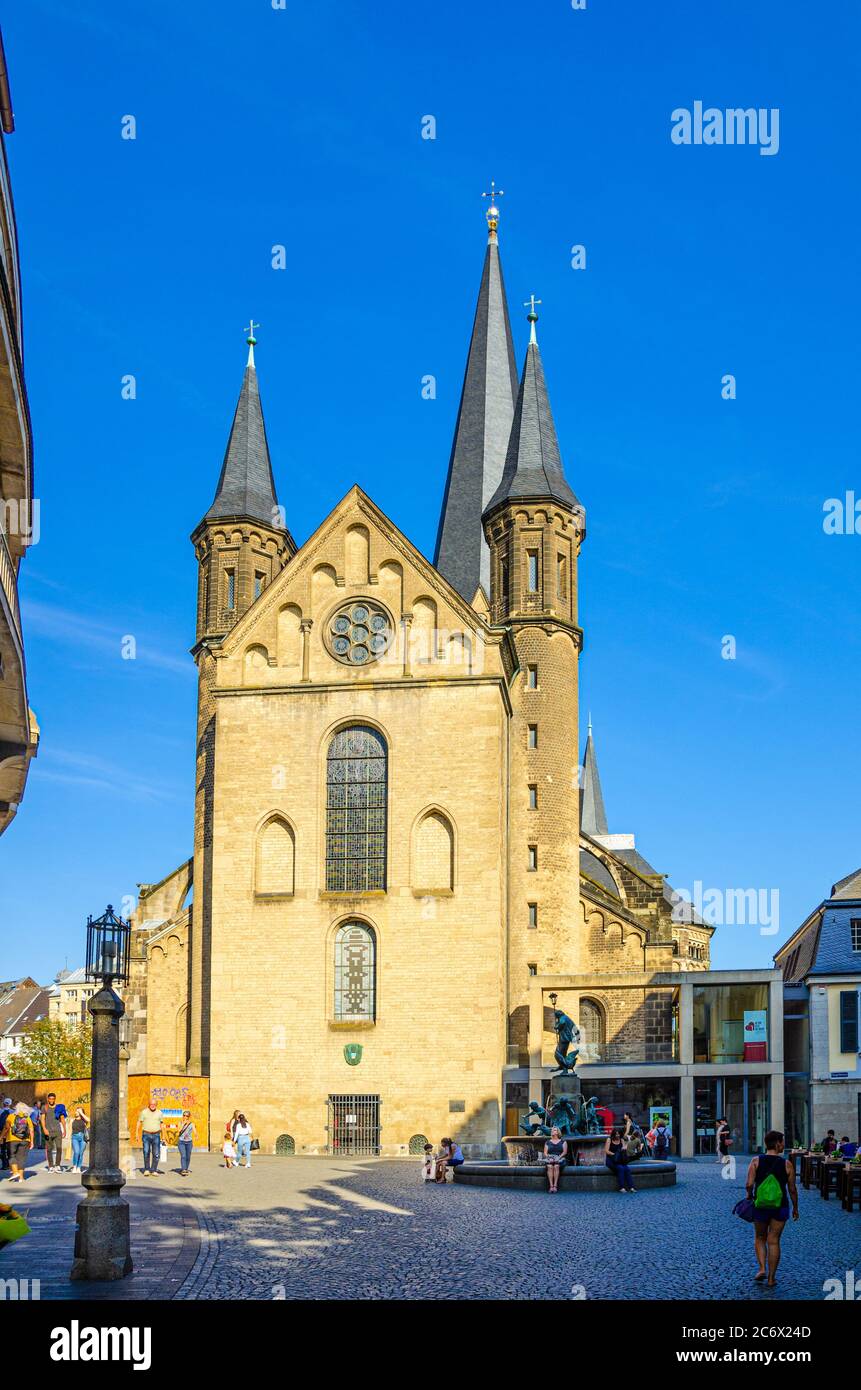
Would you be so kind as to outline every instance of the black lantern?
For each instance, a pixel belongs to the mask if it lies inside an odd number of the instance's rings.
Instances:
[[[558,999],[558,994],[555,992],[550,992],[548,996],[555,1012]]]
[[[86,980],[98,980],[108,987],[113,981],[126,982],[128,977],[131,925],[113,912],[113,907],[109,904],[103,916],[95,920],[88,916],[87,923]]]

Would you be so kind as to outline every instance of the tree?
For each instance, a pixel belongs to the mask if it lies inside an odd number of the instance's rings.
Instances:
[[[60,1020],[44,1019],[34,1024],[24,1035],[21,1050],[9,1059],[10,1079],[30,1079],[34,1080],[89,1077],[91,1070],[92,1044],[92,1026],[89,1016],[86,1021],[70,1025]]]

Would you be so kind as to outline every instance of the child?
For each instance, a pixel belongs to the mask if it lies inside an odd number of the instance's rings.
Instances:
[[[429,1143],[424,1146],[424,1151],[422,1167],[423,1182],[434,1181],[436,1174],[436,1161],[432,1144]]]
[[[222,1151],[227,1169],[235,1168],[236,1150],[232,1135],[230,1129],[226,1129],[222,1147]]]

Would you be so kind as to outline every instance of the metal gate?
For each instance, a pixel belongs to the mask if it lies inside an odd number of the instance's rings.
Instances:
[[[379,1095],[330,1094],[328,1101],[328,1153],[343,1156],[375,1155],[380,1153]]]

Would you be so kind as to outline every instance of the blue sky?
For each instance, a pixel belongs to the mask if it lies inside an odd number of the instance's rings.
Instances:
[[[20,813],[0,843],[1,977],[28,972],[44,980],[82,958],[84,918],[163,875],[189,854],[192,831],[195,565],[188,535],[211,501],[244,365],[243,323],[259,319],[258,368],[279,495],[301,543],[355,481],[431,555],[485,241],[481,193],[493,176],[505,190],[500,240],[520,363],[528,334],[520,303],[533,291],[543,299],[539,336],[568,478],[587,508],[588,534],[581,558],[582,714],[591,708],[611,831],[635,831],[641,851],[678,886],[780,890],[780,934],[727,925],[714,936],[714,965],[767,965],[775,946],[859,859],[859,536],[823,534],[823,501],[861,487],[858,465],[857,4],[727,0],[716,6],[557,0],[411,6],[399,2],[214,0],[205,5],[28,2],[2,20],[18,129],[7,141],[19,228],[41,538],[21,568],[31,698],[43,738]],[[672,144],[671,112],[700,100],[707,106],[780,109],[780,152]],[[571,270],[571,245],[586,245],[587,269]],[[721,399],[724,374],[737,377],[737,400]],[[286,270],[271,269],[272,245],[286,246]],[[423,375],[437,377],[437,399],[421,399]],[[119,656],[125,634],[137,639],[137,661]],[[135,374],[137,399],[120,398],[124,374]],[[137,140],[119,138],[126,114],[137,119]],[[424,115],[436,117],[436,140],[420,138]],[[724,635],[736,637],[737,659],[721,659]]]

